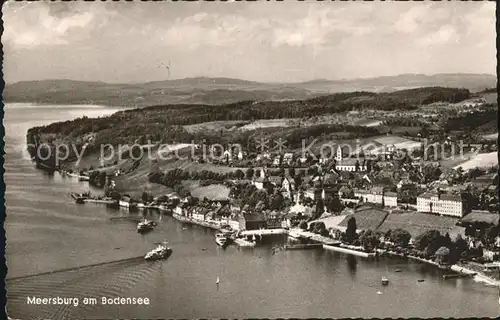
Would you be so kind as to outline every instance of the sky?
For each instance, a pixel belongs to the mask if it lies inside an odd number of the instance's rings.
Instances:
[[[446,73],[496,73],[496,53],[495,2],[317,2],[288,0],[281,2],[93,2],[9,2],[3,6],[4,33],[2,37],[4,48],[4,78],[7,83],[25,80],[64,79],[128,83],[203,76],[236,78],[266,82],[296,82],[317,79],[350,79],[413,73],[427,74]]]

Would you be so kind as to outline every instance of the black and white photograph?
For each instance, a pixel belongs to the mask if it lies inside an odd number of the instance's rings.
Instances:
[[[40,319],[351,318],[496,318],[500,316],[500,257],[496,1],[237,1],[7,1],[2,5],[4,163],[5,263],[6,318],[14,320]]]

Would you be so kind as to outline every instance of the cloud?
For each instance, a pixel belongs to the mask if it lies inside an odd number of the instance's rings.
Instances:
[[[62,16],[54,15],[52,11],[55,7],[51,7],[43,3],[35,3],[30,5],[12,4],[4,9],[4,24],[5,28],[3,36],[3,41],[17,48],[33,48],[45,45],[58,45],[70,43],[70,35],[73,35],[74,31],[80,30],[87,31],[93,27],[93,24],[98,25],[96,21],[97,11],[94,10],[81,12],[77,10],[72,10],[63,14]]]
[[[417,43],[422,46],[427,46],[444,44],[452,42],[456,42],[460,41],[460,36],[452,25],[445,25],[440,27],[437,32],[428,35],[417,40]]]

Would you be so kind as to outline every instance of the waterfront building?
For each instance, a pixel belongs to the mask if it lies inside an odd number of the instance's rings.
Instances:
[[[459,217],[463,217],[466,212],[465,209],[464,202],[461,195],[442,194],[439,192],[429,192],[421,194],[417,198],[417,211],[419,212],[436,213],[442,215],[452,216]]]
[[[261,213],[252,213],[244,212],[240,215],[239,226],[239,230],[254,230],[263,229],[267,228],[267,222],[265,216]]]

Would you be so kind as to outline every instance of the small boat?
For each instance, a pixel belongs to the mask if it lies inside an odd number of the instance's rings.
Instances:
[[[239,246],[242,247],[254,247],[256,246],[256,242],[245,240],[247,239],[241,238],[236,238],[235,240],[234,238],[234,243]]]
[[[221,283],[220,282],[219,276],[217,276],[216,283],[217,284]]]
[[[228,243],[229,242],[227,236],[222,233],[217,233],[215,236],[215,242],[222,247],[225,247]]]
[[[402,272],[402,269],[397,268],[396,267],[395,272]]]
[[[382,277],[381,281],[383,286],[384,285],[388,285],[389,283],[389,282],[388,278],[384,277]]]
[[[419,279],[416,281],[420,282],[424,282],[426,280],[422,279]]]
[[[158,245],[158,247],[147,253],[144,258],[149,261],[166,259],[172,254],[172,250],[171,248],[167,246],[167,242],[165,241]]]
[[[145,219],[137,224],[137,232],[141,233],[149,231],[153,229],[157,226],[156,222],[149,220]]]

